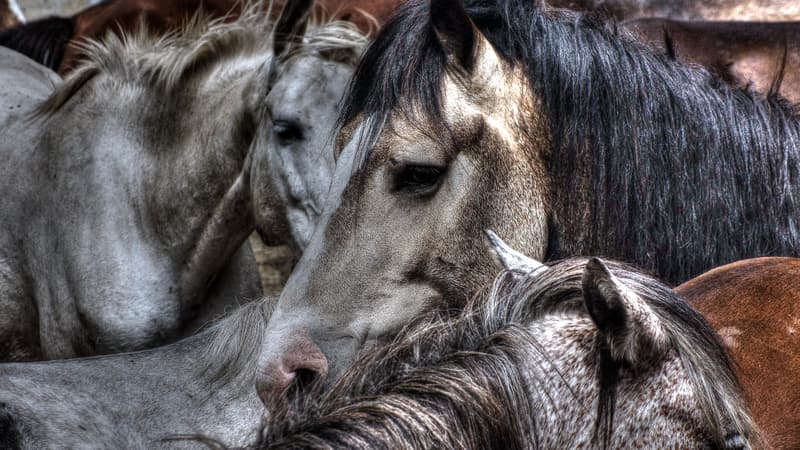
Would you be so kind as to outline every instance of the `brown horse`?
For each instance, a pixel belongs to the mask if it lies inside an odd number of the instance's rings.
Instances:
[[[164,33],[176,29],[198,13],[225,20],[235,20],[241,12],[243,2],[239,0],[107,0],[85,9],[70,17],[50,17],[29,23],[0,35],[0,44],[19,51],[57,71],[62,76],[74,69],[81,57],[82,49],[79,43],[89,39],[99,39],[111,32],[131,32],[144,24],[154,33]],[[374,33],[388,17],[400,0],[318,0],[315,6],[316,13],[327,18],[350,21],[366,34]],[[264,8],[270,11],[277,17],[286,0],[279,0],[265,3]]]
[[[784,21],[800,19],[800,2],[793,0],[548,0],[547,3],[557,7],[586,12],[602,9],[618,20],[622,20],[646,17],[665,17],[688,20],[715,20]]]
[[[766,94],[773,89],[794,103],[800,102],[800,22],[783,22],[779,23],[730,21],[726,22],[700,21],[687,21],[664,19],[640,19],[623,23],[624,27],[630,30],[661,50],[673,53],[679,60],[704,66],[732,85],[742,86],[751,85],[756,91]]]
[[[15,0],[0,0],[0,30],[17,26],[25,22],[24,17],[20,9]]]
[[[800,258],[757,258],[737,262],[714,269],[677,287],[675,291],[700,311],[722,337],[738,366],[739,376],[747,395],[753,416],[771,447],[789,449],[800,448],[800,340],[800,268]]]

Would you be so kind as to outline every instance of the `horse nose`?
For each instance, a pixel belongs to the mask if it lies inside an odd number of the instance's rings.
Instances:
[[[305,332],[299,332],[292,336],[288,345],[282,345],[277,357],[270,359],[262,369],[259,378],[256,383],[256,389],[263,404],[269,405],[271,400],[285,392],[294,382],[299,382],[301,389],[310,386],[313,382],[323,380],[328,376],[328,361],[324,354]]]

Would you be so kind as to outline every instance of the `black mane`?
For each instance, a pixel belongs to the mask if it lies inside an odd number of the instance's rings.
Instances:
[[[54,16],[26,23],[0,32],[0,45],[9,48],[25,55],[52,70],[57,71],[62,61],[65,49],[74,33],[74,19]]]
[[[673,283],[683,281],[712,267],[747,257],[770,255],[797,255],[800,242],[798,215],[798,150],[800,128],[793,110],[782,100],[727,86],[703,69],[685,66],[664,55],[659,55],[617,32],[614,24],[593,16],[543,10],[534,0],[468,0],[464,6],[475,24],[508,63],[525,69],[534,94],[542,100],[552,139],[548,168],[555,197],[551,201],[548,259],[593,254],[629,261],[656,272],[659,277]],[[398,10],[366,53],[356,73],[340,122],[344,124],[359,116],[375,118],[374,134],[393,109],[421,122],[441,119],[441,87],[447,69],[445,55],[430,25],[428,2],[414,0]]]

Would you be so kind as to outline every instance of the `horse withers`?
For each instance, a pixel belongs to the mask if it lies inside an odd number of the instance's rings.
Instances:
[[[332,382],[363,347],[388,339],[412,319],[430,308],[460,306],[491,279],[497,267],[482,237],[484,228],[494,229],[517,248],[539,260],[553,260],[576,255],[597,255],[632,262],[671,284],[681,283],[715,266],[752,256],[800,254],[800,151],[800,123],[785,102],[730,87],[700,68],[687,66],[632,39],[617,34],[614,26],[570,13],[540,8],[539,3],[522,0],[436,0],[408,2],[386,25],[365,54],[356,73],[342,119],[341,150],[320,224],[280,297],[269,326],[271,346],[261,355],[263,374],[260,388],[266,398],[295,378],[326,377]]]
[[[275,399],[260,448],[399,448],[414,449],[449,448],[501,449],[570,448],[754,448],[759,434],[749,418],[730,363],[717,336],[700,315],[662,284],[626,266],[593,259],[569,259],[532,273],[506,272],[497,277],[492,288],[471,301],[459,315],[449,311],[431,315],[410,326],[391,343],[363,355],[328,391],[315,391],[299,399],[291,394]]]
[[[245,240],[255,229],[267,243],[287,242],[302,249],[312,232],[333,166],[330,137],[339,103],[365,39],[347,24],[333,23],[309,29],[301,46],[290,31],[297,24],[271,21],[253,10],[230,24],[197,20],[169,38],[142,34],[90,44],[90,61],[54,90],[36,94],[48,99],[22,105],[24,114],[1,130],[0,149],[7,162],[2,169],[3,191],[0,242],[0,304],[6,313],[0,316],[0,360],[54,359],[138,349],[165,343],[191,332],[227,305],[259,297],[258,274]],[[3,87],[13,93],[16,85],[30,87],[30,79],[23,77]]]

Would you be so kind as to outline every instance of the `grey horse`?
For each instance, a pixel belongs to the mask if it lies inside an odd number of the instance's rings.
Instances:
[[[61,361],[0,364],[0,448],[111,448],[198,447],[198,442],[182,439],[180,435],[203,434],[233,445],[242,445],[255,440],[263,409],[255,390],[258,355],[265,344],[264,334],[273,303],[268,298],[244,306],[206,330],[170,345],[143,351]],[[305,149],[295,135],[322,136],[326,129],[316,130],[320,124],[327,126],[334,122],[309,122],[302,116],[309,107],[328,107],[318,90],[323,86],[341,96],[347,83],[337,77],[352,74],[356,60],[348,56],[360,52],[365,41],[337,22],[308,28],[302,42],[280,52],[279,67],[271,67],[275,88],[268,96],[265,104],[277,125],[269,130],[297,146],[295,150],[274,142],[272,158],[283,158],[282,167],[304,172],[303,164],[331,165],[324,155],[317,159],[301,157]],[[298,195],[300,187],[283,180],[287,195]],[[326,137],[320,150],[327,154],[332,145]],[[304,85],[297,80],[300,73],[309,81]],[[311,93],[318,103],[297,101],[310,98]],[[333,121],[337,111],[333,106],[329,112]],[[274,163],[266,162],[257,167],[265,168]],[[324,169],[315,174],[324,179]],[[284,169],[287,177],[291,178],[291,171]]]
[[[53,90],[54,75],[4,50],[0,79],[4,81],[0,120],[0,152],[6,161],[0,170],[2,192],[0,226],[0,310],[0,360],[56,359],[148,348],[186,335],[233,301],[257,297],[260,293],[252,256],[244,241],[255,229],[266,243],[287,242],[301,249],[313,230],[333,167],[330,140],[340,98],[366,39],[347,24],[334,22],[306,29],[307,15],[302,6],[286,10],[275,25],[254,11],[229,24],[197,18],[177,34],[164,38],[149,35],[145,30],[131,36],[87,43],[88,62]],[[5,61],[14,61],[10,74]]]

